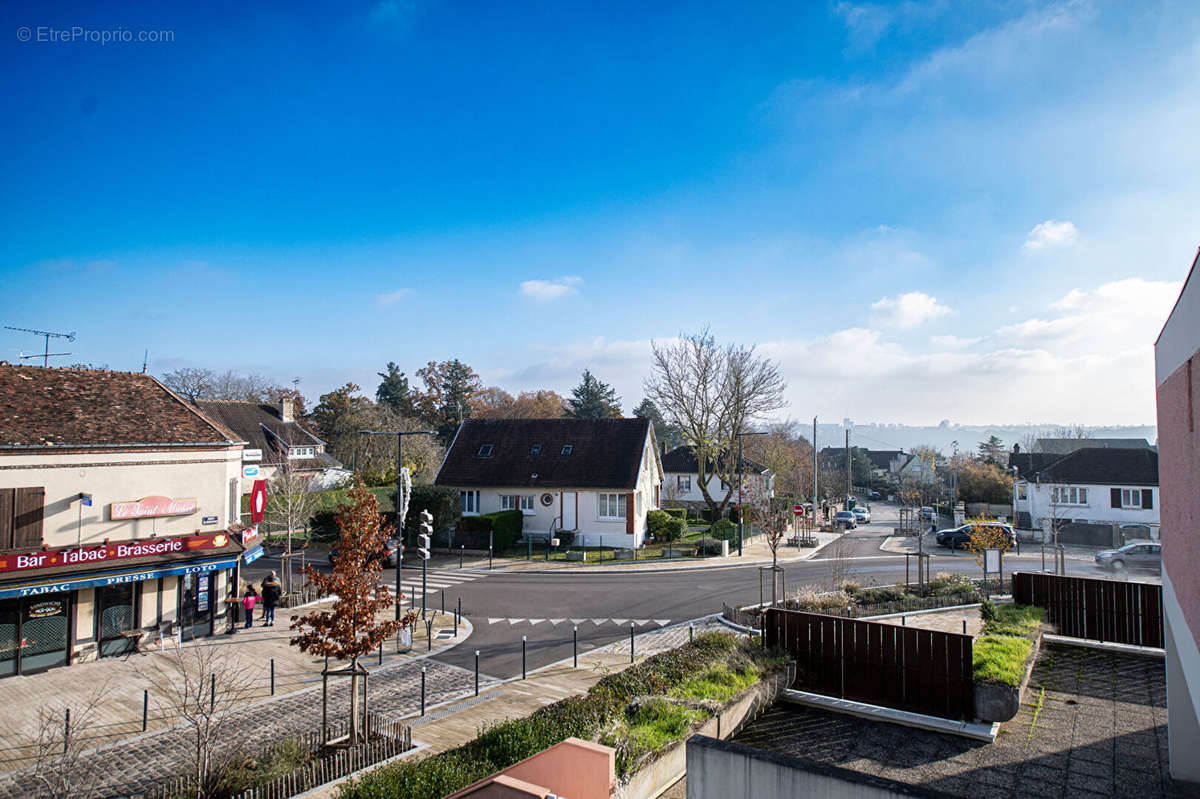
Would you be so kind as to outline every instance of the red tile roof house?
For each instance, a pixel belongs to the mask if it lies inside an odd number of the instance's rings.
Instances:
[[[646,512],[659,507],[663,473],[652,425],[645,419],[534,419],[466,420],[459,428],[434,483],[459,490],[463,515],[475,515],[518,508],[525,513],[524,536],[543,540],[552,529],[576,532],[575,545],[638,548],[646,541]]]
[[[1200,438],[1200,269],[1199,252],[1179,297],[1155,345],[1161,501],[1162,574],[1166,644],[1169,757],[1172,777],[1200,783],[1200,578]]]

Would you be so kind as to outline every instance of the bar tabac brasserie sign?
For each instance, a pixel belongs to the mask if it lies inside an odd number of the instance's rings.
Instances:
[[[197,499],[174,499],[164,496],[155,495],[146,497],[136,501],[116,502],[110,504],[110,520],[118,520],[189,515],[197,512],[198,504]]]
[[[223,532],[214,534],[180,536],[89,546],[52,549],[28,553],[0,555],[0,572],[8,572],[76,565],[99,565],[120,560],[158,555],[183,554],[226,546],[230,541],[229,534]]]

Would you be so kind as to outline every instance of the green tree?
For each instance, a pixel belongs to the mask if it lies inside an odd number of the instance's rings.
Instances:
[[[620,398],[612,387],[593,376],[589,370],[584,370],[580,384],[572,390],[572,397],[567,400],[567,415],[572,418],[582,419],[621,418]]]
[[[656,404],[650,398],[645,398],[633,411],[634,416],[638,418],[646,418],[650,420],[653,426],[656,438],[669,452],[684,443],[684,438],[679,428],[666,422]]]
[[[351,464],[358,441],[358,430],[362,428],[364,418],[373,410],[374,406],[370,399],[360,394],[360,387],[349,381],[341,387],[321,396],[310,417],[319,435],[326,443],[332,455],[345,464]]]
[[[1001,439],[992,434],[987,440],[979,443],[978,450],[980,459],[991,463],[1000,464],[1005,451],[1004,445]]]
[[[386,371],[382,373],[377,373],[381,380],[376,392],[376,399],[378,403],[388,407],[395,412],[403,416],[415,416],[409,382],[404,372],[400,371],[398,365],[393,362],[389,362],[386,367]]]
[[[422,417],[439,431],[439,439],[444,446],[448,446],[461,422],[471,415],[471,397],[482,388],[479,376],[468,366],[457,359],[440,363],[430,361],[425,368],[418,370],[417,374],[424,382],[426,389],[418,404]]]

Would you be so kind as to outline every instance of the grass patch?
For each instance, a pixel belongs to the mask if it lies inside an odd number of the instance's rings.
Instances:
[[[973,643],[973,675],[975,679],[997,682],[1017,687],[1024,677],[1026,661],[1030,654],[1043,618],[1043,610],[1033,606],[1008,604],[994,606],[992,617],[985,623],[982,633]]]
[[[691,708],[661,699],[657,699],[640,705],[634,715],[626,723],[623,729],[609,735],[623,746],[626,762],[633,763],[645,755],[661,750],[670,744],[687,736],[693,724],[706,719],[710,714],[698,708]]]
[[[725,664],[719,664],[709,668],[699,675],[672,690],[671,697],[696,701],[711,701],[721,704],[725,703],[760,679],[763,673],[761,668],[751,665],[745,665],[739,668],[732,668]]]

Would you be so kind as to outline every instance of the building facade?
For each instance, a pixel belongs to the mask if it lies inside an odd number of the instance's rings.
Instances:
[[[1166,649],[1168,738],[1171,775],[1175,778],[1200,783],[1200,638],[1200,513],[1200,400],[1200,254],[1155,345],[1157,415],[1162,494],[1162,575]]]
[[[700,486],[699,466],[693,446],[684,445],[662,454],[661,459],[664,474],[662,494],[663,504],[668,507],[684,507],[701,511],[709,507]],[[774,475],[767,467],[743,456],[741,467],[744,490],[759,495],[774,497]],[[730,502],[735,504],[737,498],[736,479],[733,485],[717,477],[710,475],[708,488],[710,496],[719,503],[732,491]]]
[[[157,645],[159,633],[184,640],[213,633],[220,625],[225,597],[239,562],[262,551],[239,523],[243,443],[146,374],[0,365],[0,676],[23,674],[126,651],[133,646]]]

